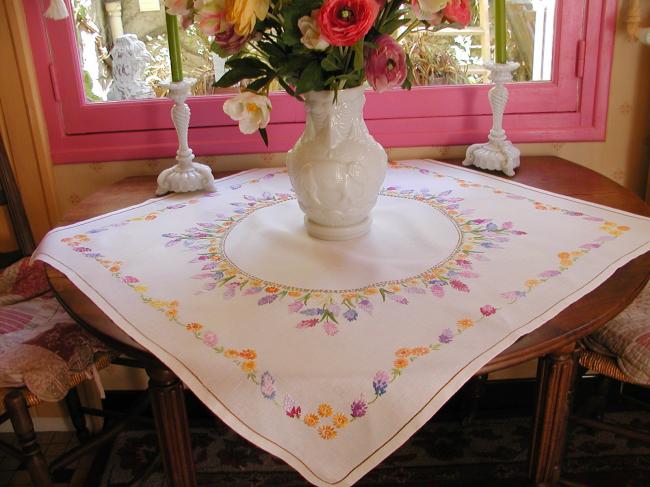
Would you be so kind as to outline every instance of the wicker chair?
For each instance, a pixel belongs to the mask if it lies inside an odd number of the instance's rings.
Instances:
[[[603,419],[608,387],[613,380],[628,384],[650,387],[650,285],[647,285],[631,305],[600,330],[583,340],[578,361],[581,366],[602,376],[598,395],[588,408],[590,415],[576,415],[572,418],[576,423],[592,428],[608,430],[635,440],[650,444],[650,432],[645,432],[608,422]]]
[[[5,286],[0,292],[0,375],[2,382],[0,389],[0,423],[11,420],[19,448],[0,442],[0,451],[23,462],[35,486],[52,486],[50,472],[73,461],[107,439],[124,425],[119,424],[100,435],[91,437],[86,425],[85,414],[104,414],[81,405],[75,386],[92,377],[99,370],[109,365],[114,357],[113,353],[103,346],[95,347],[100,342],[84,332],[60,307],[53,295],[42,294],[49,287],[42,262],[31,265],[25,257],[34,251],[34,243],[20,196],[11,169],[5,148],[0,138],[0,205],[6,205],[20,250],[0,256],[1,267],[18,258],[24,258],[0,272]],[[29,409],[46,399],[51,401],[53,396],[63,396],[78,437],[82,445],[61,455],[48,466],[37,440]],[[25,304],[32,306],[26,313],[16,307]],[[48,368],[52,362],[58,367],[58,375]],[[144,401],[131,416],[140,413],[146,405]],[[30,387],[29,377],[33,377],[38,386]],[[7,280],[16,285],[7,289]],[[73,355],[77,366],[70,367]],[[78,360],[82,350],[84,361]]]

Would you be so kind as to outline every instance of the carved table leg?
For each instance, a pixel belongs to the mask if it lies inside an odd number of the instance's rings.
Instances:
[[[148,368],[147,372],[150,378],[149,388],[160,450],[166,475],[170,484],[175,487],[196,487],[196,479],[195,468],[192,454],[185,400],[182,384],[173,372],[165,368]]]
[[[32,420],[24,397],[19,390],[14,390],[5,396],[4,403],[17,438],[19,447],[23,455],[23,460],[26,466],[32,482],[35,487],[51,487],[52,483],[49,474],[49,470],[44,456],[37,441]]]
[[[559,480],[561,463],[564,452],[567,423],[570,410],[577,359],[575,352],[575,342],[555,352],[541,358],[538,367],[537,379],[538,383],[536,409],[533,428],[533,433],[529,463],[529,475],[536,485],[553,485]]]

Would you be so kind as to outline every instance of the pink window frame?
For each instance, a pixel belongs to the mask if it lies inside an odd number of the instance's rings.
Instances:
[[[55,163],[66,163],[167,157],[175,155],[177,142],[169,114],[170,101],[163,99],[114,103],[86,103],[81,79],[72,21],[51,21],[43,18],[44,0],[24,0],[24,5],[44,112],[47,121],[52,158]],[[616,0],[559,0],[554,53],[553,78],[550,82],[510,84],[510,99],[504,121],[510,139],[516,142],[542,142],[603,140],[605,135],[610,76],[616,19]],[[488,85],[418,87],[410,91],[396,90],[380,94],[368,91],[364,114],[371,133],[386,147],[406,147],[468,144],[484,140],[492,122],[487,97]],[[190,143],[197,155],[206,155],[287,151],[293,144],[303,128],[304,112],[299,102],[283,93],[275,93],[271,95],[273,105],[272,123],[269,127],[270,146],[266,148],[259,137],[240,135],[236,125],[220,109],[227,95],[192,97],[189,102],[192,112]]]

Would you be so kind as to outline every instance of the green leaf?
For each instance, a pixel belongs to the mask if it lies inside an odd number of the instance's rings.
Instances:
[[[331,72],[343,70],[343,65],[339,61],[336,56],[330,55],[336,51],[332,50],[325,58],[323,58],[320,64],[324,71]]]
[[[285,90],[289,95],[297,98],[302,101],[302,97],[296,95],[295,91],[281,78],[277,78],[277,79],[279,83]]]
[[[285,77],[293,72],[297,73],[305,69],[313,60],[312,56],[298,55],[291,55],[286,57],[282,64],[277,69],[277,75]]]
[[[397,18],[397,19],[384,23],[379,29],[382,34],[390,35],[394,32],[400,27],[406,25],[411,21],[407,18]]]
[[[282,38],[283,42],[289,46],[299,44],[302,35],[297,25],[299,18],[310,15],[312,10],[317,9],[321,6],[323,0],[293,0],[292,2],[281,9],[282,14],[284,18],[284,27],[285,29]]]
[[[296,86],[295,93],[298,94],[302,94],[311,91],[323,90],[324,86],[320,64],[318,61],[312,61],[302,72]]]
[[[232,58],[226,61],[225,65],[230,68],[249,68],[253,69],[255,68],[263,71],[268,70],[269,66],[258,58],[250,57],[244,57],[242,58]]]
[[[247,85],[246,89],[257,92],[268,84],[273,80],[274,76],[270,75],[272,76],[267,76],[259,78],[256,80]]]
[[[256,68],[244,67],[239,68],[234,68],[225,73],[219,80],[215,82],[213,86],[222,88],[231,86],[244,79],[255,79],[265,74],[265,71]]]
[[[268,147],[268,136],[266,128],[260,128],[259,131],[260,134],[264,143],[265,143],[266,147]]]

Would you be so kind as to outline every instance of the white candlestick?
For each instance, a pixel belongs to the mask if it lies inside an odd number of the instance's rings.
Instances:
[[[206,165],[194,162],[194,155],[188,144],[188,133],[190,118],[190,110],[185,101],[190,94],[190,89],[196,80],[190,79],[186,79],[168,84],[169,92],[168,97],[175,101],[171,111],[173,122],[178,136],[179,146],[176,156],[177,164],[171,168],[164,170],[157,179],[158,187],[155,194],[160,195],[170,192],[188,192],[202,189],[212,191],[214,180],[210,167]]]
[[[512,72],[519,67],[518,63],[511,62],[504,64],[497,64],[489,63],[485,65],[490,71],[491,80],[495,83],[488,94],[493,114],[493,125],[488,137],[488,143],[476,144],[472,145],[468,148],[463,165],[467,166],[474,165],[483,169],[500,170],[509,176],[514,176],[514,169],[520,165],[520,151],[508,140],[502,125],[504,112],[508,99],[508,91],[505,85],[506,82],[512,81]]]

